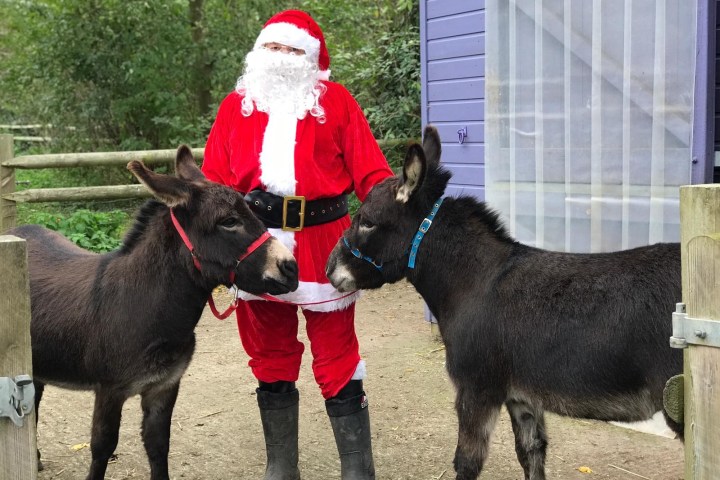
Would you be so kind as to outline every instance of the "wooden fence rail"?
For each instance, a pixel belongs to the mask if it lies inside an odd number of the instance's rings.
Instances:
[[[28,133],[37,132],[44,128],[50,126],[39,125],[41,124],[33,125],[0,124],[0,131],[8,131],[16,133],[19,132],[24,132],[24,135],[14,135],[13,141],[18,142],[48,142],[52,141],[52,138],[44,136],[34,135],[28,135]]]
[[[173,164],[176,153],[176,149],[116,152],[70,153],[56,154],[26,155],[13,158],[13,136],[8,134],[0,134],[0,234],[16,225],[16,202],[50,202],[146,198],[150,196],[145,188],[137,184],[126,185],[38,189],[30,189],[16,192],[15,169],[70,168],[100,166],[104,167],[123,166],[133,160],[139,160],[150,166]],[[413,139],[382,139],[377,142],[384,149],[406,144]],[[204,148],[196,148],[191,150],[198,161],[204,159]]]

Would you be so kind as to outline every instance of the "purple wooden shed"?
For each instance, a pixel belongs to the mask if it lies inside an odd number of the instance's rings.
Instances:
[[[448,194],[468,193],[489,201],[506,216],[515,235],[540,246],[570,250],[592,250],[604,250],[673,239],[677,232],[675,187],[683,184],[713,182],[714,150],[720,150],[720,127],[715,134],[715,123],[720,124],[720,96],[716,96],[716,69],[720,69],[720,58],[715,55],[716,35],[720,37],[720,22],[716,21],[716,1],[654,0],[606,0],[586,3],[566,0],[421,0],[422,121],[438,126],[444,146],[443,162],[454,174]],[[553,236],[547,232],[556,225],[571,232]],[[488,196],[488,186],[499,194]],[[602,242],[592,236],[604,233]]]
[[[679,185],[717,181],[716,151],[720,151],[720,56],[716,56],[716,38],[720,38],[720,21],[715,20],[719,0],[605,0],[589,2],[566,0],[420,0],[422,99],[422,122],[437,125],[443,142],[443,162],[454,174],[447,194],[472,194],[498,210],[513,235],[525,243],[552,250],[587,252],[611,251],[664,241],[679,241]]]

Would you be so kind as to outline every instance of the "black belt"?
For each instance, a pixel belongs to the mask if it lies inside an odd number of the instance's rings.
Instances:
[[[340,218],[348,213],[348,203],[346,194],[330,198],[324,198],[308,201],[302,196],[281,196],[260,190],[254,190],[245,195],[244,199],[254,214],[269,228],[281,228],[287,231],[300,231],[303,227],[323,224]]]

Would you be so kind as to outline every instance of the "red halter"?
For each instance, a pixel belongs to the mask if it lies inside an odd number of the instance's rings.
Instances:
[[[170,213],[171,219],[178,233],[186,246],[189,250],[193,259],[194,264],[197,269],[201,271],[201,263],[190,240],[174,214],[173,210],[170,208]],[[266,231],[252,243],[244,253],[239,256],[236,263],[236,267],[266,241],[271,237],[270,232]],[[230,279],[231,283],[234,283],[235,277],[235,272],[233,269],[230,273]]]

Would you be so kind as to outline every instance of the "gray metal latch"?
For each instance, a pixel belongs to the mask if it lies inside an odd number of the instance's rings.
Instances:
[[[720,321],[707,319],[700,319],[689,317],[686,312],[686,305],[683,303],[676,303],[676,310],[672,315],[672,335],[670,338],[670,346],[673,348],[687,348],[688,344],[701,345],[715,347],[720,347]]]
[[[9,417],[18,427],[22,427],[25,415],[31,412],[35,401],[35,391],[32,379],[29,375],[19,375],[13,378],[7,377],[0,377],[0,417]]]

